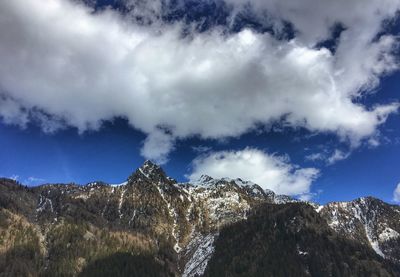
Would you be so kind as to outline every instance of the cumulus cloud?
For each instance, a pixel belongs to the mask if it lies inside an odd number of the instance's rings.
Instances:
[[[183,37],[181,24],[160,24],[141,26],[135,24],[110,9],[95,13],[83,4],[66,0],[15,0],[0,2],[0,117],[5,123],[24,126],[32,120],[39,123],[45,131],[52,132],[67,126],[75,127],[81,132],[90,129],[98,129],[104,121],[119,116],[127,119],[132,126],[148,135],[142,150],[142,155],[162,163],[167,161],[168,154],[174,147],[174,140],[193,136],[216,139],[239,136],[261,125],[268,125],[278,121],[293,127],[302,127],[314,132],[330,132],[354,146],[374,135],[387,116],[398,109],[398,103],[389,103],[368,108],[356,102],[362,91],[375,89],[381,76],[398,68],[393,53],[397,43],[396,37],[390,35],[376,36],[382,29],[382,21],[394,16],[400,5],[397,0],[373,1],[331,1],[303,0],[288,4],[292,1],[256,1],[252,3],[274,15],[271,20],[276,25],[282,20],[291,21],[298,31],[298,36],[290,41],[279,40],[267,33],[262,34],[248,29],[232,34],[227,34],[218,28],[202,33],[196,33]],[[332,24],[342,22],[346,28],[338,40],[338,47],[334,53],[325,48],[314,48],[316,42],[327,37]],[[151,12],[160,9],[156,1],[151,1]],[[242,2],[238,0],[233,4],[241,6]]]
[[[202,174],[207,174],[214,178],[222,178],[227,177],[253,181],[265,189],[270,189],[279,194],[296,195],[305,195],[310,193],[310,188],[313,181],[317,178],[319,171],[314,168],[301,168],[291,164],[287,157],[283,156],[272,155],[258,149],[252,148],[245,148],[247,149],[236,151],[227,151],[211,152],[198,157],[192,162],[193,172],[187,177],[192,181],[198,180]]]
[[[169,134],[162,130],[158,130],[150,133],[147,137],[144,142],[144,144],[141,150],[141,155],[147,158],[152,160],[156,160],[160,164],[165,164],[168,160],[168,155],[170,151],[174,148],[173,137]]]
[[[393,201],[398,202],[400,203],[400,182],[395,189],[393,193]]]
[[[360,45],[372,42],[370,41],[382,27],[381,25],[383,20],[391,19],[399,9],[400,5],[397,0],[371,0],[367,2],[360,0],[354,0],[350,1],[344,0],[329,1],[309,0],[291,1],[269,0],[223,0],[227,3],[232,5],[238,14],[245,9],[251,9],[254,14],[260,17],[269,17],[268,23],[274,25],[276,29],[284,27],[283,21],[290,22],[297,33],[296,37],[304,42],[312,45],[331,36],[332,29],[335,25],[340,24],[346,29],[345,38],[353,43],[357,40],[362,39],[357,43]]]

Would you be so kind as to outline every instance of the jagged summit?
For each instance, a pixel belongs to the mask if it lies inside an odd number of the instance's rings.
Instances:
[[[160,166],[148,160],[132,174],[127,183],[113,184],[94,182],[84,186],[68,186],[56,184],[27,188],[9,179],[0,179],[0,216],[8,218],[9,228],[15,232],[22,225],[13,225],[17,217],[29,220],[22,226],[32,226],[31,231],[25,233],[37,240],[37,256],[49,263],[48,272],[55,268],[66,258],[47,260],[46,256],[40,256],[44,249],[51,253],[58,253],[60,245],[54,238],[69,238],[69,230],[80,231],[73,237],[77,240],[75,249],[93,249],[93,251],[79,252],[71,258],[70,264],[77,265],[78,257],[84,257],[87,261],[97,259],[96,245],[103,247],[110,241],[103,233],[108,231],[111,237],[122,236],[112,241],[112,251],[131,251],[135,249],[141,253],[149,253],[167,265],[176,276],[194,277],[207,275],[207,269],[220,262],[222,250],[240,244],[240,253],[253,253],[254,247],[248,248],[248,244],[280,243],[280,247],[272,249],[270,259],[278,256],[275,251],[283,251],[291,259],[308,266],[308,258],[320,256],[319,252],[330,239],[319,241],[314,230],[308,231],[310,226],[316,227],[320,238],[320,230],[351,240],[349,246],[362,253],[375,262],[382,262],[384,258],[389,263],[400,264],[400,206],[390,205],[372,197],[362,197],[349,202],[332,202],[322,206],[309,202],[304,202],[263,189],[254,183],[240,179],[214,178],[204,174],[197,182],[179,184],[168,177]],[[351,256],[354,251],[347,252],[346,248],[330,248],[334,255],[333,259],[347,257],[358,260],[356,256]],[[288,240],[297,243],[288,247],[286,236],[292,232],[311,238],[308,243],[303,240]],[[271,241],[260,240],[257,234],[261,229],[261,234],[272,234]],[[13,244],[13,237],[3,245],[10,248]],[[235,234],[236,239],[226,240],[228,234]],[[327,264],[331,264],[331,259],[324,256]],[[352,274],[339,276],[372,276]],[[261,228],[246,228],[247,224]],[[373,276],[399,276],[377,274]],[[276,222],[282,226],[275,229]],[[271,224],[265,224],[265,220],[270,220]],[[0,231],[5,226],[0,223]]]
[[[208,175],[203,174],[203,175],[199,176],[201,177],[197,179],[199,180],[194,181],[190,182],[194,185],[197,186],[208,186],[216,183],[217,181],[217,180]]]
[[[204,175],[201,175],[198,181],[201,182],[208,182],[214,179],[214,178],[211,177],[211,176],[203,174]]]
[[[158,165],[149,160],[146,160],[143,164],[138,170],[139,170],[144,174],[150,175],[157,174],[161,174],[165,175],[165,173],[163,169]]]
[[[142,180],[142,179],[157,183],[164,182],[172,182],[176,183],[176,181],[168,176],[162,168],[162,167],[153,162],[149,160],[146,160],[132,175],[129,179],[130,180],[136,180],[134,179]]]

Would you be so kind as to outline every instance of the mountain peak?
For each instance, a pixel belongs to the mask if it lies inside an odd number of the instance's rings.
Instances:
[[[174,180],[168,177],[162,168],[158,165],[149,160],[146,160],[136,171],[133,175],[134,176],[141,178],[147,179],[155,182],[168,181],[174,181]]]
[[[138,170],[144,175],[146,175],[146,177],[154,175],[165,175],[165,173],[162,168],[158,165],[149,160],[146,160]]]
[[[145,161],[140,168],[144,169],[151,168],[161,168],[160,166],[155,163],[153,163],[153,162],[149,160],[145,160]]]
[[[198,182],[205,183],[210,181],[214,179],[211,177],[211,176],[203,174],[203,176],[202,174],[198,180]]]

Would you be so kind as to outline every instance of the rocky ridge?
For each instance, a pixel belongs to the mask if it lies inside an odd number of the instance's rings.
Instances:
[[[82,186],[74,184],[51,184],[30,188],[24,187],[11,180],[5,179],[0,180],[0,206],[2,213],[0,228],[6,233],[10,228],[9,220],[17,216],[36,234],[43,261],[39,271],[43,273],[56,263],[52,259],[53,244],[52,237],[56,231],[67,226],[82,226],[82,237],[76,240],[103,242],[101,230],[107,230],[116,238],[115,251],[129,251],[133,253],[145,253],[155,256],[172,275],[191,276],[200,276],[205,272],[208,262],[213,256],[215,242],[219,237],[220,230],[238,222],[245,221],[251,212],[262,204],[281,205],[299,201],[287,196],[278,195],[251,182],[238,179],[217,179],[204,175],[196,183],[179,183],[166,175],[162,167],[147,161],[121,184],[108,184],[101,182],[95,182]],[[348,202],[336,202],[321,206],[314,203],[301,204],[311,206],[333,231],[343,236],[360,242],[364,245],[373,249],[378,255],[395,263],[399,263],[400,251],[400,208],[383,202],[375,198],[367,197]],[[76,276],[83,267],[96,257],[97,253],[84,253],[70,259],[75,268],[71,274]],[[133,242],[139,242],[141,247],[136,247]],[[6,246],[2,246],[3,252],[9,250]]]

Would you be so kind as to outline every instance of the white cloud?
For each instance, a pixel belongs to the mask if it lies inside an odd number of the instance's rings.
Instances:
[[[30,185],[42,183],[46,180],[45,179],[34,177],[32,176],[21,180],[21,177],[19,175],[15,175],[15,174],[7,178],[14,180],[14,181],[18,181],[22,183],[22,184],[26,184]]]
[[[308,155],[307,156],[306,154],[305,159],[311,161],[315,161],[324,160],[326,158],[325,154],[321,153],[313,153]]]
[[[203,153],[211,151],[212,149],[211,147],[202,145],[197,145],[199,146],[193,146],[191,147],[194,152],[199,153]]]
[[[337,149],[331,150],[326,149],[321,152],[315,153],[310,154],[305,156],[305,160],[311,161],[314,162],[319,161],[323,161],[328,165],[332,165],[339,161],[347,159],[351,154],[351,150],[347,151],[345,151]]]
[[[196,158],[193,162],[193,172],[187,177],[192,181],[199,179],[201,175],[206,174],[216,178],[239,178],[252,181],[256,183],[265,189],[270,189],[279,194],[298,195],[309,194],[312,182],[318,177],[319,171],[314,168],[300,168],[290,163],[287,157],[271,155],[258,149],[250,148],[237,151],[229,151],[211,152]]]
[[[316,195],[316,193],[306,193],[301,195],[300,194],[299,200],[304,201],[311,201]]]
[[[327,158],[327,164],[330,165],[331,165],[339,161],[346,159],[350,156],[351,153],[350,152],[346,152],[336,149],[331,156]]]
[[[9,179],[11,179],[15,181],[18,181],[19,179],[19,175],[15,175],[15,174],[9,177]]]
[[[169,153],[174,147],[173,141],[173,137],[169,134],[163,131],[164,130],[158,130],[150,133],[145,140],[143,146],[141,150],[141,155],[147,158],[155,161],[159,164],[163,164],[167,162]]]
[[[258,124],[267,125],[283,119],[288,126],[305,128],[314,132],[329,132],[337,134],[340,139],[356,146],[363,140],[372,137],[388,115],[398,110],[398,103],[378,105],[371,109],[355,102],[363,89],[371,90],[378,85],[380,76],[397,68],[392,52],[397,42],[392,35],[373,40],[381,28],[382,20],[393,17],[400,4],[396,1],[342,1],[338,3],[304,0],[291,4],[276,1],[254,2],[276,15],[276,25],[281,18],[291,21],[300,32],[293,41],[280,41],[268,34],[259,34],[249,30],[228,35],[217,29],[182,38],[180,25],[137,26],[111,10],[96,13],[81,4],[65,0],[14,0],[0,2],[0,117],[6,123],[24,126],[31,120],[39,122],[45,131],[52,132],[65,126],[74,126],[80,131],[99,128],[103,121],[119,116],[126,118],[132,126],[148,135],[142,150],[143,156],[164,163],[176,140],[194,136],[217,139],[238,136],[251,130]],[[343,22],[348,29],[341,35],[336,53],[311,47],[321,38],[326,38],[330,25],[335,22]],[[157,12],[159,6],[153,0],[149,12]]]
[[[400,202],[400,182],[395,189],[393,193],[393,201],[398,202]]]
[[[354,0],[350,1],[344,0],[329,1],[311,0],[290,1],[270,0],[225,0],[225,2],[233,5],[237,12],[242,11],[244,7],[252,7],[253,12],[260,17],[269,17],[268,23],[274,25],[275,29],[283,28],[282,20],[292,23],[295,29],[298,33],[297,38],[307,43],[312,44],[330,37],[333,25],[340,23],[348,30],[345,39],[350,40],[353,44],[357,39],[360,46],[373,38],[377,31],[382,28],[381,24],[383,20],[392,18],[400,6],[399,0],[371,0],[367,2],[363,0]]]
[[[39,184],[45,182],[45,179],[32,176],[28,177],[23,183],[30,184],[28,185]]]

